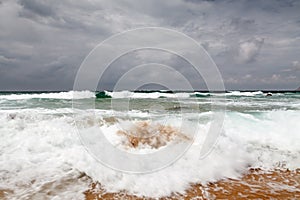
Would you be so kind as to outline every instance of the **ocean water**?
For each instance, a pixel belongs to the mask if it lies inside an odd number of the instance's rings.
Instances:
[[[292,170],[300,168],[300,92],[276,92],[269,96],[262,92],[247,92],[233,91],[225,93],[185,92],[174,93],[167,91],[132,92],[128,91],[112,92],[106,92],[96,98],[96,93],[87,91],[67,92],[4,92],[0,93],[0,191],[6,191],[8,199],[38,199],[42,198],[57,199],[84,199],[83,192],[87,190],[91,182],[99,182],[107,192],[126,191],[137,196],[158,197],[167,196],[173,193],[183,193],[191,184],[213,182],[225,178],[238,178],[250,168],[260,168],[265,170],[282,169],[288,169]],[[153,173],[137,174],[126,173],[114,170],[100,163],[90,154],[82,143],[78,131],[90,132],[99,129],[114,146],[130,153],[146,153],[158,151],[173,142],[173,136],[165,141],[158,147],[154,147],[151,142],[142,144],[137,147],[132,146],[125,136],[118,134],[118,130],[133,132],[137,130],[142,130],[151,134],[158,131],[158,127],[168,127],[172,135],[180,127],[183,115],[188,122],[190,127],[196,127],[196,132],[191,146],[176,162],[169,166]],[[214,113],[225,107],[226,109],[222,130],[211,152],[205,158],[199,159],[199,154],[204,140],[212,123]],[[183,134],[188,134],[189,128],[180,129]],[[288,189],[300,191],[298,187]],[[217,99],[214,103],[211,99]],[[216,105],[213,110],[212,104]]]

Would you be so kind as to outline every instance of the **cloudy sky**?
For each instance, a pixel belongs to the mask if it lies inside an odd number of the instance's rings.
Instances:
[[[124,31],[136,28],[152,26],[170,28],[184,33],[194,39],[204,47],[218,66],[228,90],[245,89],[297,89],[300,85],[300,1],[284,0],[262,1],[212,1],[190,0],[142,1],[138,0],[124,1],[79,0],[75,1],[69,0],[0,0],[0,90],[72,90],[75,76],[83,60],[96,45],[112,35]],[[141,60],[156,54],[144,52],[130,54],[128,59],[121,58],[113,64],[111,69],[107,76],[117,80],[119,68],[124,70],[124,66],[129,65],[128,61],[138,57]],[[188,79],[195,80],[194,74],[185,70],[186,66],[179,58],[173,58],[172,62],[176,67]],[[103,89],[110,89],[113,83],[107,82],[103,85]],[[164,57],[172,58],[169,54]]]

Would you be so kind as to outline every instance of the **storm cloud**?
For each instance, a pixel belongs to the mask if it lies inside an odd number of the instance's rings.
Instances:
[[[83,60],[96,45],[113,35],[127,30],[144,27],[164,27],[182,32],[194,39],[205,48],[217,65],[223,77],[225,85],[227,90],[244,89],[294,89],[300,87],[300,61],[299,57],[300,47],[300,2],[291,0],[263,1],[233,1],[229,0],[219,1],[174,0],[170,1],[121,1],[81,0],[75,1],[67,0],[63,1],[41,0],[5,0],[0,3],[0,90],[71,90],[77,72]],[[142,55],[153,56],[158,54],[141,53],[121,59],[112,65],[112,69],[107,72],[107,80],[100,89],[112,89],[114,82],[128,66],[133,65],[138,59],[142,63],[148,60]],[[165,62],[162,58],[156,60],[169,64],[193,83],[196,90],[205,88],[202,82],[197,83],[198,76],[178,58],[162,54],[169,62]]]

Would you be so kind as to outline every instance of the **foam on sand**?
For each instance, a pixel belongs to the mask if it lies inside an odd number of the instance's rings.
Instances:
[[[172,196],[168,196],[160,198],[161,200],[180,199],[270,199],[268,198],[277,199],[296,199],[300,198],[300,170],[293,171],[287,170],[280,170],[264,171],[258,168],[256,169],[251,168],[239,179],[231,179],[227,178],[218,181],[205,184],[193,184],[183,194],[173,193]],[[129,199],[144,200],[146,197],[139,197],[135,195],[131,195],[124,191],[116,193],[112,193],[107,191],[101,187],[101,184],[97,183],[92,183],[89,190],[85,191],[85,197],[87,200],[104,199]]]
[[[125,141],[125,145],[129,147],[138,148],[136,147],[147,145],[148,147],[157,149],[161,147],[166,146],[170,141],[174,140],[178,140],[179,143],[182,140],[190,140],[192,139],[180,132],[180,130],[173,127],[169,125],[164,125],[157,123],[156,123],[149,121],[137,121],[139,122],[131,123],[126,130],[118,130],[117,133],[119,135],[124,136],[128,139],[126,140]]]

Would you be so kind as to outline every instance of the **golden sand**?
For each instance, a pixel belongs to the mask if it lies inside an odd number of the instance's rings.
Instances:
[[[290,170],[276,170],[267,172],[260,169],[250,169],[248,173],[238,180],[232,179],[225,179],[205,185],[197,184],[192,185],[186,192],[185,194],[174,194],[168,197],[159,198],[162,200],[175,199],[185,199],[183,200],[192,199],[300,199],[300,170],[288,171]],[[133,200],[152,199],[145,197],[139,197],[125,193],[127,192],[113,193],[106,192],[99,184],[93,183],[90,190],[86,191],[85,194],[86,200],[111,199],[124,199]]]
[[[204,185],[198,184],[191,185],[191,187],[183,194],[173,194],[166,197],[160,198],[160,200],[182,199],[186,200],[191,199],[242,199],[300,199],[300,169],[291,171],[289,170],[282,170],[264,171],[260,169],[251,169],[240,179],[225,179]],[[86,200],[114,199],[137,200],[151,200],[151,198],[145,197],[139,197],[132,195],[130,195],[124,191],[117,193],[110,193],[104,190],[99,183],[92,183],[89,190],[85,191],[84,194]],[[56,187],[49,187],[44,191],[38,191],[45,195],[46,199],[54,196],[49,193],[58,194],[64,190],[64,184],[76,184],[78,180],[65,180],[67,181],[53,183]],[[7,189],[0,189],[0,199],[9,199],[14,196],[14,191]],[[78,177],[79,180],[83,178],[90,181],[86,181],[87,183],[92,181],[84,173],[83,177]],[[35,194],[31,194],[33,197]]]
[[[9,195],[13,194],[13,191],[6,189],[2,189],[4,190],[0,190],[0,199],[5,199],[5,197],[7,197]]]

